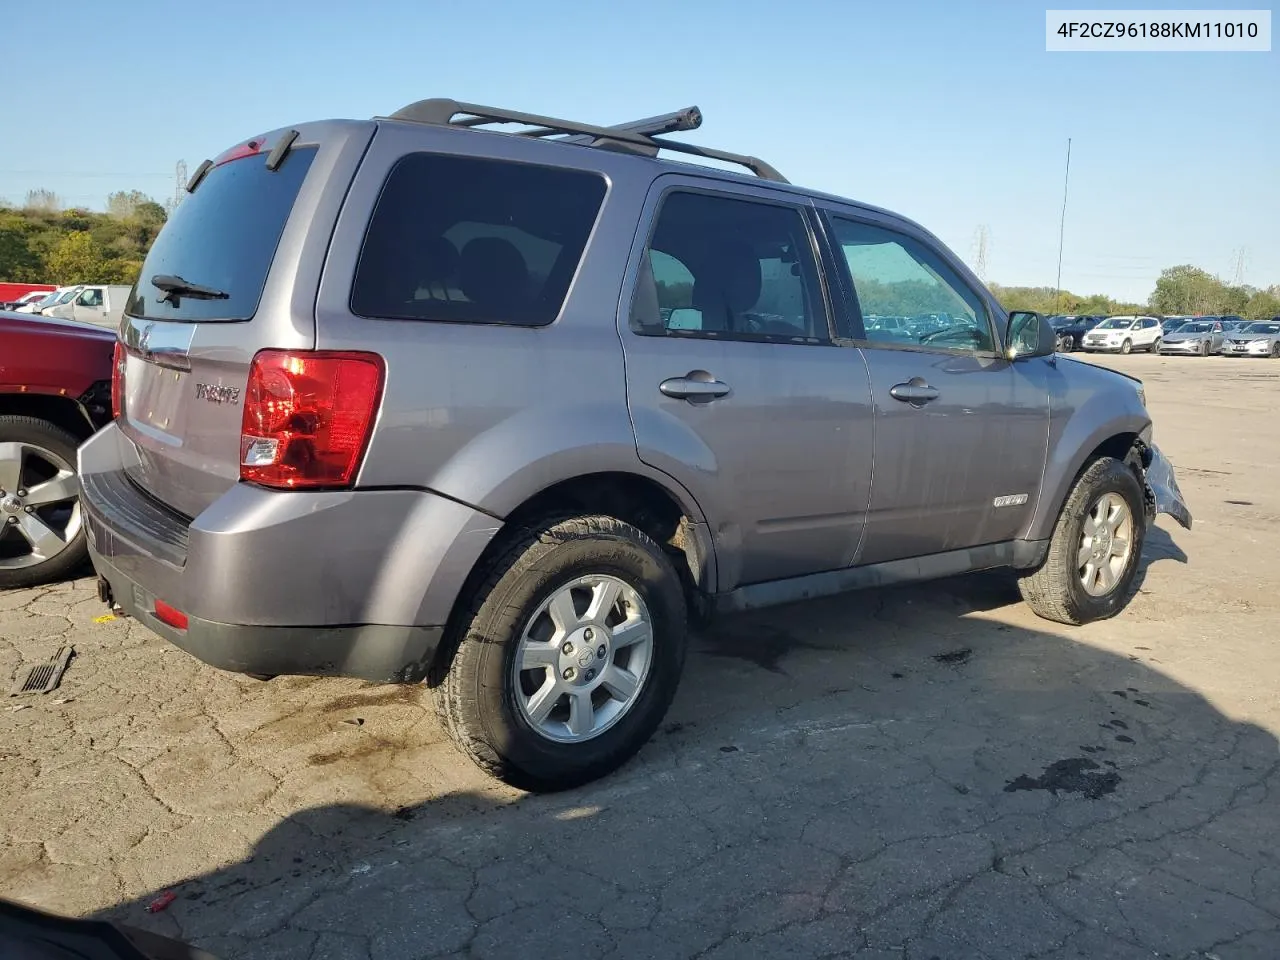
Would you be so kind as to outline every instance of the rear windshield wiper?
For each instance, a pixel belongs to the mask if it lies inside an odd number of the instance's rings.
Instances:
[[[176,306],[179,298],[184,296],[197,299],[216,300],[229,299],[230,295],[226,292],[208,286],[192,283],[176,275],[154,275],[151,279],[151,284],[165,293],[159,298],[161,302],[169,300]]]

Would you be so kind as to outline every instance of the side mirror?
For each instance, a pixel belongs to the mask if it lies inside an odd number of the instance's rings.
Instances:
[[[1012,360],[1052,356],[1057,349],[1057,334],[1048,320],[1037,312],[1029,311],[1014,311],[1009,314],[1004,339],[1006,360]]]

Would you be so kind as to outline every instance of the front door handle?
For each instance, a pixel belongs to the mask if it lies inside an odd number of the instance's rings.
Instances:
[[[731,389],[729,385],[716,379],[704,371],[691,371],[687,376],[666,379],[660,383],[659,389],[666,396],[695,402],[707,402],[727,395]]]
[[[919,407],[935,399],[940,395],[938,390],[934,388],[921,378],[915,377],[910,381],[894,385],[889,392],[894,399]]]

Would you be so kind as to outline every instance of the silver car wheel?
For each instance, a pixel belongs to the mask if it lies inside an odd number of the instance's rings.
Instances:
[[[80,532],[82,521],[79,499],[80,487],[75,468],[60,456],[41,446],[24,442],[0,442],[0,569],[21,569],[47,562],[64,551]]]
[[[1105,596],[1113,590],[1126,569],[1133,549],[1133,517],[1128,503],[1118,493],[1105,493],[1098,499],[1086,514],[1077,559],[1077,569],[1081,583],[1088,594],[1095,597]]]
[[[636,590],[616,576],[594,574],[581,577],[561,586],[542,604],[524,626],[512,666],[513,689],[519,713],[540,735],[559,743],[575,743],[593,739],[612,727],[637,701],[645,685],[653,657],[653,628],[649,611]]]

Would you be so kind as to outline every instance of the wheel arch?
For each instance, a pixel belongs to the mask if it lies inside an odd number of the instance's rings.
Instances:
[[[0,416],[23,416],[45,421],[64,430],[81,441],[92,435],[98,427],[83,403],[78,399],[63,395],[52,394],[0,392]]]
[[[500,556],[515,535],[555,516],[602,514],[629,523],[656,541],[670,555],[681,580],[691,612],[698,615],[709,609],[705,597],[716,588],[716,563],[714,549],[703,514],[690,494],[667,477],[657,478],[642,469],[600,471],[560,479],[533,492],[510,511],[478,557],[454,599],[442,642],[427,679],[433,684],[440,681],[448,667],[465,624],[460,622],[468,609],[470,595],[487,576],[492,563]]]

